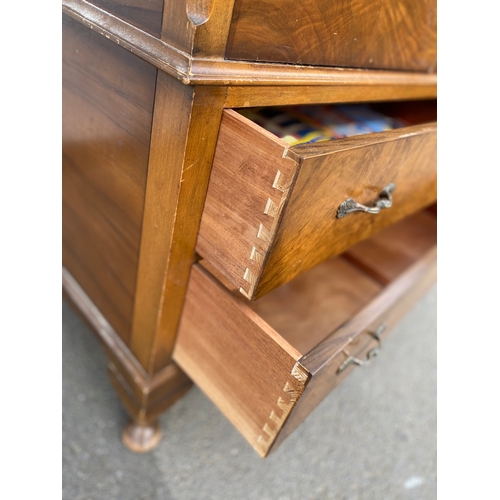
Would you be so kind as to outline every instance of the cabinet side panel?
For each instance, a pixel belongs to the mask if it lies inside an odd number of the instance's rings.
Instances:
[[[136,278],[151,130],[153,103],[156,78],[156,69],[124,49],[68,17],[63,17],[63,263],[122,339],[127,342],[129,338]]]
[[[159,38],[161,33],[161,29],[163,9],[163,0],[92,0],[89,2],[141,29]]]

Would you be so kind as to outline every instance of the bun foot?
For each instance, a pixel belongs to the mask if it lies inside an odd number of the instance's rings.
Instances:
[[[162,432],[158,423],[156,422],[152,424],[143,424],[131,421],[125,428],[122,434],[122,443],[131,451],[137,453],[145,453],[150,451],[158,445],[162,436]]]

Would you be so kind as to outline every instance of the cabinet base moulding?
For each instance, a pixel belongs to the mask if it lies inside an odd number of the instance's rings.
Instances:
[[[132,420],[124,430],[122,436],[122,440],[126,447],[132,451],[140,453],[150,451],[161,441],[161,431],[158,424],[158,417],[174,403],[183,396],[192,385],[191,381],[175,363],[170,364],[162,370],[152,375],[148,374],[135,358],[133,354],[109,324],[89,298],[67,270],[63,267],[62,274],[63,292],[65,297],[90,326],[104,346],[108,360],[108,372],[112,383]]]

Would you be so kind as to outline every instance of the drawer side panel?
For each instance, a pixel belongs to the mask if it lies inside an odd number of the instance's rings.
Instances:
[[[217,267],[247,297],[251,296],[262,271],[265,257],[274,238],[281,214],[296,174],[297,162],[286,156],[288,148],[285,143],[232,110],[224,111],[197,244],[197,252]]]
[[[301,355],[286,342],[240,300],[233,296],[196,264],[192,271],[173,359],[219,408],[260,454],[264,457],[306,386],[309,375],[296,361]]]

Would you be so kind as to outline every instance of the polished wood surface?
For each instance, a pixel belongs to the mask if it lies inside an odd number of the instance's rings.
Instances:
[[[286,418],[302,392],[308,379],[307,375],[296,362],[300,353],[288,344],[256,314],[235,297],[198,265],[195,265],[192,272],[173,358],[212,400],[261,455],[265,456],[279,429],[268,422],[270,411],[277,419]]]
[[[433,202],[436,198],[436,124],[424,124],[383,132],[291,147],[283,141],[232,110],[226,110],[223,118],[197,246],[198,253],[217,267],[249,299],[260,297],[326,258],[342,252],[358,241]],[[393,181],[396,185],[393,207],[375,215],[356,212],[342,219],[336,218],[338,208],[347,198],[353,198],[361,204],[372,205],[384,187]]]
[[[162,436],[161,428],[158,423],[143,425],[135,422],[131,422],[125,428],[122,434],[122,441],[128,449],[136,453],[145,453],[150,451],[156,447],[160,441]]]
[[[288,342],[302,353],[307,353],[355,314],[381,291],[382,286],[342,257],[332,257],[298,276],[290,282],[273,290],[257,301],[252,302],[248,305]],[[329,281],[325,276],[333,277]]]
[[[431,72],[436,71],[436,39],[437,17],[436,0],[312,0],[297,2],[290,0],[271,1],[267,0],[236,0],[226,52],[227,59],[275,62],[285,62],[297,64],[389,69]]]
[[[432,248],[436,243],[436,216],[425,210],[386,228],[382,231],[348,249],[344,256],[349,260],[382,283],[388,283],[394,279],[421,255]]]
[[[297,161],[286,157],[288,146],[272,134],[264,130],[232,110],[224,112],[211,176],[197,244],[197,252],[216,266],[224,274],[247,296],[251,294],[261,272],[264,259],[268,253],[272,235],[297,170]]]
[[[436,125],[423,124],[390,131],[317,144],[317,148],[305,145],[292,148],[294,153],[302,156],[301,169],[276,236],[272,251],[266,264],[256,296],[260,296],[332,254],[343,252],[353,244],[429,204],[436,200]],[[381,190],[392,181],[397,187],[393,194],[393,207],[374,215],[358,212],[341,219],[336,218],[337,209],[344,200],[351,198],[370,207],[378,197]]]
[[[193,268],[173,359],[221,410],[262,456],[266,456],[274,444],[282,441],[281,430],[286,425],[285,436],[299,424],[333,388],[337,386],[352,370],[353,365],[338,373],[339,368],[350,355],[363,359],[378,343],[372,333],[382,324],[386,325],[384,336],[435,279],[435,247],[414,252],[405,269],[385,287],[341,255],[333,258],[304,273],[294,281],[250,304],[238,294],[229,291],[198,264]],[[403,238],[394,245],[407,255],[406,246],[412,246],[413,238],[406,240],[402,230],[394,238]],[[435,240],[435,219],[427,237]],[[410,231],[416,227],[412,219],[408,219]]]
[[[130,335],[145,191],[155,83],[157,70],[134,55],[109,42],[74,20],[64,16],[63,21],[63,262],[123,340],[127,343]]]
[[[436,280],[436,249],[433,248],[419,258],[415,263],[384,289],[382,293],[354,317],[300,360],[311,374],[311,381],[307,389],[282,429],[273,445],[274,450],[291,434],[331,391],[337,386],[355,369],[366,369],[366,376],[369,376],[369,366],[351,365],[339,374],[338,370],[349,354],[361,360],[366,360],[369,350],[383,348],[383,341],[380,345],[372,335],[382,326],[386,327],[381,334],[382,340],[401,319],[416,303]],[[368,363],[382,362],[381,358],[373,357]],[[412,360],[408,360],[409,366]]]
[[[193,56],[223,59],[231,21],[234,0],[165,0],[163,20],[162,40],[175,47]]]
[[[414,99],[434,99],[437,95],[437,89],[435,83],[430,82],[429,84],[412,85],[370,84],[318,86],[313,85],[291,86],[228,86],[224,107],[231,108],[307,104],[365,102],[373,103],[379,101]]]
[[[194,251],[221,117],[224,89],[213,87],[189,87],[163,73],[159,73],[156,88],[155,105],[144,210],[137,286],[135,298],[132,332],[130,343],[131,350],[147,371],[152,375],[169,364],[191,266],[195,257]]]
[[[108,359],[108,371],[112,382],[125,408],[137,424],[146,425],[154,423],[159,415],[184,394],[192,385],[186,375],[173,363],[169,364],[165,369],[151,377],[147,373],[107,320],[67,269],[63,268],[63,289],[65,298],[69,301],[88,323],[95,332],[105,348]]]
[[[91,3],[103,9],[111,14],[124,20],[156,37],[160,38],[161,32],[162,16],[164,0],[91,0]]]
[[[234,1],[218,0],[165,0],[161,17],[162,2],[131,0],[63,0],[64,22],[63,197],[64,263],[63,284],[67,296],[94,328],[106,347],[110,378],[133,422],[123,437],[130,448],[142,451],[157,442],[156,422],[159,415],[186,392],[192,383],[171,357],[192,264],[196,259],[195,246],[223,109],[241,106],[436,98],[436,75],[416,72],[367,70],[224,60]],[[201,364],[194,363],[193,372],[203,379],[203,370],[213,370],[210,351],[217,360],[213,383],[209,377],[202,381],[204,390],[216,392],[262,455],[268,453],[308,383],[308,373],[297,360],[314,344],[328,340],[327,324],[349,323],[380,288],[382,279],[351,262],[337,258],[338,274],[347,281],[324,283],[312,290],[312,280],[303,282],[317,306],[317,324],[302,317],[303,328],[312,328],[310,338],[302,338],[294,323],[268,306],[267,323],[248,307],[248,301],[240,294],[226,301],[228,291],[195,266],[194,275],[207,277],[209,285],[198,290],[201,295],[216,286],[230,310],[207,319],[207,307],[217,307],[212,296],[200,304],[190,303],[200,321],[191,319],[194,328],[206,327],[207,321],[226,322],[222,331],[228,340],[220,342],[219,331],[212,330],[213,343],[197,352]],[[271,191],[261,215],[271,218],[282,210],[282,195],[289,187],[281,173],[271,180]],[[287,163],[300,165],[304,157],[275,143],[279,157],[272,162],[285,172]],[[307,309],[299,288],[292,287],[287,299],[298,311]],[[223,389],[240,390],[242,382],[249,383],[235,408]],[[242,356],[226,361],[228,345],[242,350]],[[226,363],[239,371],[239,386],[223,368]],[[257,165],[245,165],[258,178],[263,174]],[[253,373],[245,373],[244,366],[250,352]],[[203,346],[202,336],[193,338],[193,345]],[[237,184],[241,172],[235,171],[231,180]],[[279,307],[279,295],[267,295]],[[262,195],[270,187],[260,185]],[[269,323],[282,330],[280,336]],[[257,386],[258,397],[250,392]]]
[[[89,27],[112,42],[134,53],[159,69],[187,84],[196,85],[277,86],[344,85],[361,85],[382,86],[393,85],[423,87],[424,97],[428,97],[428,86],[436,87],[437,75],[412,72],[367,70],[284,64],[272,64],[227,60],[217,57],[196,57],[166,42],[161,40],[98,8],[85,0],[63,0],[63,12]]]

